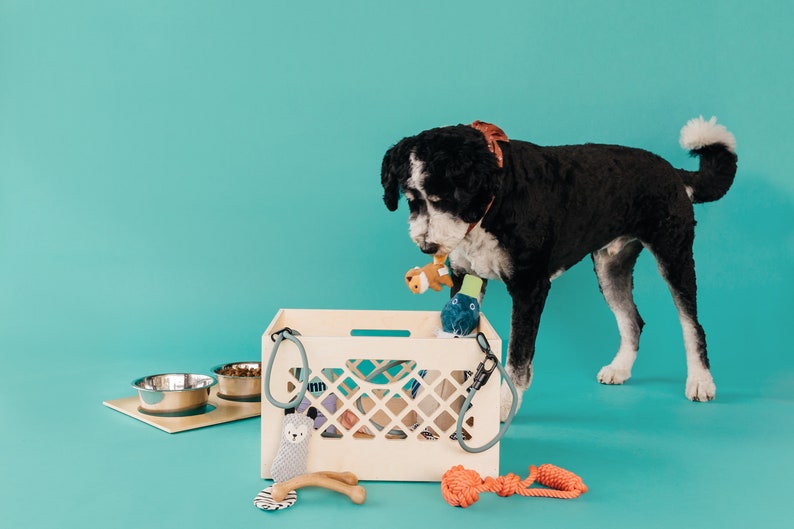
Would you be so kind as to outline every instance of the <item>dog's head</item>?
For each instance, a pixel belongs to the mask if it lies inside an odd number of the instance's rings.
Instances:
[[[382,183],[384,190],[384,202],[390,211],[396,211],[401,193],[406,197],[409,207],[409,230],[411,238],[424,253],[431,254],[441,253],[448,254],[466,236],[470,224],[481,219],[498,188],[501,175],[501,169],[483,134],[470,126],[458,125],[427,130],[413,137],[405,138],[386,152],[382,164]]]

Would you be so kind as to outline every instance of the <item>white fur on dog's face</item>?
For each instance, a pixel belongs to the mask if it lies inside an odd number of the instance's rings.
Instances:
[[[466,235],[469,225],[451,213],[441,210],[438,206],[442,198],[427,194],[424,185],[427,174],[424,167],[424,163],[412,153],[410,154],[411,176],[407,182],[403,192],[408,201],[411,212],[409,219],[409,233],[412,240],[424,251],[431,247],[435,250],[430,253],[450,254]]]

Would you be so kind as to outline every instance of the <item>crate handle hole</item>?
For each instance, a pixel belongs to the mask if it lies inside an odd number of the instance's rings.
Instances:
[[[354,337],[410,337],[411,334],[410,330],[402,329],[352,329],[349,334]]]

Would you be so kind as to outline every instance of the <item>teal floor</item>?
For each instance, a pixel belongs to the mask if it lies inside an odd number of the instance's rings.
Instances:
[[[513,472],[525,477],[529,464],[553,463],[581,475],[590,491],[574,500],[496,496],[485,492],[469,509],[454,508],[443,501],[438,483],[365,483],[368,501],[358,507],[340,495],[320,489],[302,490],[297,504],[288,510],[270,513],[255,509],[251,500],[268,482],[259,479],[259,418],[170,435],[103,406],[102,400],[132,394],[113,377],[102,378],[103,366],[60,365],[62,380],[54,379],[52,389],[15,401],[9,397],[24,393],[26,384],[13,382],[4,386],[2,452],[3,486],[0,492],[3,527],[189,527],[253,527],[285,524],[298,527],[332,522],[331,527],[402,527],[411,520],[429,526],[486,524],[498,521],[536,527],[790,527],[793,514],[791,477],[794,473],[794,403],[791,370],[779,375],[716,369],[719,397],[712,403],[691,403],[684,398],[680,369],[664,362],[652,362],[623,387],[600,386],[584,368],[546,361],[501,447],[501,473]],[[76,388],[67,383],[67,377],[82,381]]]

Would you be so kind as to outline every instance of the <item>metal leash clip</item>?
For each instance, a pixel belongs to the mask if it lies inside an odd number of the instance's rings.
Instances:
[[[480,362],[473,377],[473,382],[467,391],[478,390],[487,383],[491,375],[498,365],[498,360],[491,350],[489,343],[483,332],[478,332],[476,339],[479,346],[485,355],[485,359]],[[490,366],[486,368],[486,363],[490,361],[491,362]]]

